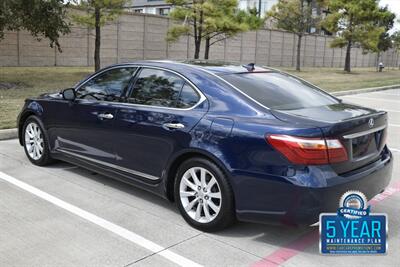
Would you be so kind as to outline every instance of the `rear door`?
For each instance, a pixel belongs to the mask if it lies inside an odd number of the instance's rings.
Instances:
[[[138,67],[118,67],[104,71],[93,77],[81,85],[76,89],[77,95],[76,101],[61,105],[55,116],[58,122],[56,126],[51,131],[52,139],[55,140],[55,149],[69,155],[102,164],[111,164],[115,163],[115,154],[113,148],[114,132],[114,122],[117,109],[114,104],[119,102],[121,95],[131,79],[137,68]]]
[[[188,146],[192,140],[191,130],[207,112],[208,104],[202,93],[187,79],[177,73],[162,69],[146,67],[141,69],[128,96],[127,103],[119,104],[117,115],[114,126],[117,136],[114,142],[118,166],[123,171],[140,179],[151,180],[159,180],[168,160],[175,151]]]

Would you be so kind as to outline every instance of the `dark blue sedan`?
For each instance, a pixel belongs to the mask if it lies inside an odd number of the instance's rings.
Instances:
[[[199,62],[140,61],[132,63],[114,65],[101,70],[61,93],[47,94],[27,100],[19,117],[19,140],[32,164],[43,166],[55,160],[66,161],[142,188],[176,202],[183,217],[191,225],[203,231],[215,231],[231,225],[235,220],[258,222],[274,222],[288,224],[311,224],[317,221],[319,213],[337,210],[339,197],[348,190],[361,190],[369,199],[383,191],[388,185],[391,177],[393,157],[385,143],[387,132],[387,113],[346,103],[303,80],[277,70],[250,65],[220,64],[206,64]]]

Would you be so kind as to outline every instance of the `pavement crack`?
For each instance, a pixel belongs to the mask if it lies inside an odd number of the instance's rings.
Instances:
[[[205,234],[205,236],[210,238],[216,241],[224,244],[231,247],[239,250],[247,254],[251,255],[260,259],[263,259],[263,257],[251,252],[245,250],[232,244],[225,241],[223,241],[209,234]]]
[[[197,237],[203,234],[203,232],[202,232],[182,240],[161,250],[157,252],[151,253],[150,254],[136,260],[123,266],[123,267],[127,267],[135,265],[135,264],[153,256],[158,254],[162,252],[170,249],[185,242]]]

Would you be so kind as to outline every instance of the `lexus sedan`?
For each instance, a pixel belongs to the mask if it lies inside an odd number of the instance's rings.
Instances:
[[[293,225],[316,223],[320,213],[336,211],[341,194],[349,190],[358,190],[364,193],[369,199],[383,191],[390,181],[393,161],[392,155],[385,143],[387,132],[387,113],[343,102],[306,81],[276,70],[253,65],[211,64],[200,62],[140,61],[110,66],[95,73],[71,88],[27,99],[18,119],[19,140],[31,162],[42,167],[56,160],[66,161],[150,191],[176,203],[184,219],[192,226],[204,231],[216,231],[231,225],[234,221],[268,222]]]

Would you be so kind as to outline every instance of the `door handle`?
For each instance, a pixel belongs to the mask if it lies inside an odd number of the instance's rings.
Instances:
[[[181,129],[185,127],[185,125],[181,123],[165,123],[163,124],[164,128],[171,129]]]
[[[109,113],[100,113],[102,114],[98,114],[98,118],[102,120],[105,119],[112,119],[115,117],[111,114]]]

